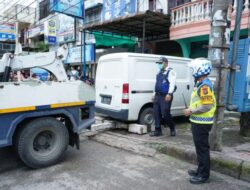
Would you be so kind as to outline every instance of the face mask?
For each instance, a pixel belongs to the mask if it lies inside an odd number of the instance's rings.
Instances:
[[[161,71],[163,68],[163,64],[158,64],[158,69]]]

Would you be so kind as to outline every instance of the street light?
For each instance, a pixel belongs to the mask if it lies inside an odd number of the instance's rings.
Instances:
[[[85,53],[86,55],[85,50],[86,52],[85,46],[86,42],[85,44],[85,30],[84,30],[81,28],[79,29],[81,33],[81,69],[83,73],[83,80],[86,80],[86,57]],[[82,51],[84,54],[85,55],[82,55]]]
[[[81,45],[80,43],[81,48],[80,51],[81,51],[81,55],[80,68],[82,72],[83,73],[84,73],[83,68],[83,63],[82,54],[82,50],[83,42],[82,44],[83,40],[82,37],[84,36],[82,35],[83,29],[81,28],[79,29],[81,36]]]

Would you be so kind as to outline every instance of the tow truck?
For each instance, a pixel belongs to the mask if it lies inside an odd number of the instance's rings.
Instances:
[[[94,115],[94,89],[90,86],[81,81],[69,81],[66,74],[62,60],[67,56],[67,48],[61,47],[55,52],[38,53],[33,55],[20,56],[9,53],[4,54],[0,62],[0,147],[13,146],[22,161],[28,166],[32,168],[37,168],[46,167],[58,163],[63,157],[68,145],[75,146],[78,150],[80,145],[79,136],[81,130],[89,127],[95,122]],[[33,68],[40,68],[47,71],[56,78],[56,81],[41,81],[31,79],[27,81],[16,81],[10,82],[10,73]]]

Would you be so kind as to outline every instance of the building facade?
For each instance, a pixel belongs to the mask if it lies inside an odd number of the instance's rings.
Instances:
[[[192,58],[201,57],[207,57],[209,36],[210,32],[210,25],[213,3],[213,1],[209,0],[199,0],[180,4],[170,9],[171,18],[170,36],[170,40],[178,43],[181,48],[183,58],[184,57],[188,57]],[[242,17],[240,25],[241,30],[240,35],[241,38],[247,38],[248,36],[250,20],[250,0],[246,0],[242,3],[244,3],[242,13]],[[237,5],[237,1],[234,0],[232,4],[229,9],[229,16],[231,19],[231,31],[233,31],[235,26],[235,22]]]
[[[207,57],[209,36],[210,32],[210,23],[213,4],[213,0],[174,0],[162,1],[144,0],[132,1],[135,3],[130,6],[135,6],[131,10],[135,11],[124,13],[126,9],[126,5],[118,5],[123,1],[101,0],[91,1],[87,0],[85,4],[89,3],[89,7],[86,7],[86,24],[99,24],[101,26],[108,22],[116,22],[119,17],[121,18],[121,28],[123,23],[122,18],[130,14],[135,15],[148,10],[156,12],[161,12],[166,15],[171,15],[171,26],[166,30],[166,34],[168,31],[170,35],[163,39],[155,40],[147,40],[145,44],[146,53],[151,53],[167,55],[171,55],[194,58],[199,57]],[[241,23],[240,25],[241,29],[241,38],[247,38],[249,29],[250,5],[250,0],[244,0]],[[235,25],[235,21],[237,5],[237,1],[234,0],[229,9],[229,15],[231,18],[231,30],[233,31]],[[112,11],[120,9],[116,7],[120,7],[121,11]],[[125,1],[128,2],[127,8],[129,6],[129,1]]]
[[[18,41],[24,46],[28,43],[28,39],[27,38],[26,33],[29,27],[34,23],[36,15],[36,9],[34,8],[18,4],[15,4],[15,5],[4,11],[2,16],[0,20],[0,58],[4,53],[9,52],[14,52],[16,39],[18,38]]]

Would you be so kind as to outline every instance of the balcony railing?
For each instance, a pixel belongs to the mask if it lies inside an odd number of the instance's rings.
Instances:
[[[188,3],[182,5],[171,9],[172,27],[191,23],[192,22],[205,20],[209,20],[212,13],[212,9],[213,1],[211,0],[199,0],[194,2]],[[250,11],[250,0],[244,0],[243,12],[246,12]],[[232,14],[235,14],[237,7],[237,0],[235,0],[230,8]]]

